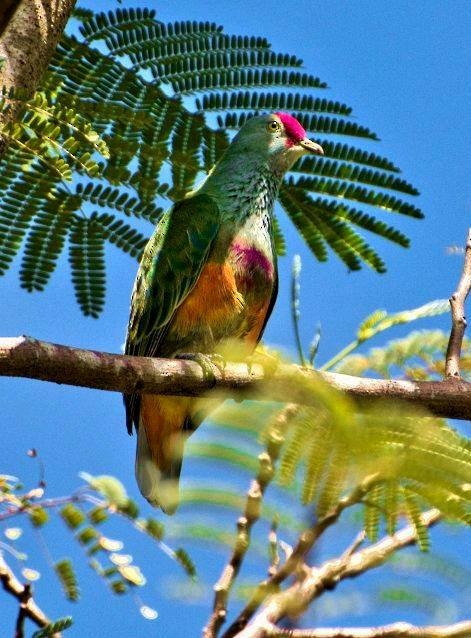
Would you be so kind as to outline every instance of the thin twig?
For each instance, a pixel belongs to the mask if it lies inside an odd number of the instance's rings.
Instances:
[[[471,228],[469,228],[466,246],[464,262],[462,274],[456,290],[453,294],[450,299],[452,322],[452,326],[446,354],[445,377],[448,379],[460,379],[460,358],[463,339],[467,324],[465,314],[465,302],[471,288]]]
[[[245,627],[250,619],[266,598],[278,589],[280,584],[290,576],[295,573],[304,562],[304,558],[324,532],[331,526],[337,522],[344,510],[362,501],[364,497],[378,480],[378,475],[370,475],[348,495],[340,499],[336,505],[323,517],[315,522],[313,526],[301,534],[292,552],[283,565],[268,579],[260,583],[252,597],[233,623],[224,634],[223,638],[231,638],[237,635],[239,631]]]
[[[232,634],[238,638],[267,638],[278,621],[288,615],[296,616],[304,612],[311,602],[327,590],[333,590],[342,579],[353,578],[373,568],[380,566],[395,552],[417,541],[415,526],[409,525],[391,536],[387,536],[380,541],[368,547],[349,556],[348,552],[339,558],[327,561],[318,568],[312,568],[309,576],[302,581],[294,584],[285,591],[272,595],[265,605],[249,625],[239,631]],[[442,515],[438,509],[432,509],[420,515],[422,525],[429,527],[439,521]]]
[[[398,622],[383,626],[373,627],[357,627],[302,629],[281,629],[275,628],[266,635],[270,638],[463,638],[471,636],[471,621],[468,620],[449,625],[439,626],[424,626],[422,627],[403,622]]]
[[[30,583],[26,583],[23,588],[23,592],[20,597],[19,605],[19,609],[17,618],[15,630],[15,638],[24,638],[25,634],[25,621],[27,617],[26,610],[27,606],[30,601],[32,597],[32,589]]]
[[[78,386],[130,393],[136,392],[180,396],[205,396],[210,389],[235,398],[255,398],[317,406],[318,400],[311,388],[320,379],[361,405],[379,399],[400,402],[404,405],[425,409],[438,416],[463,419],[471,419],[471,383],[454,379],[442,381],[412,381],[365,378],[329,372],[320,372],[294,365],[279,364],[274,371],[255,363],[249,369],[245,363],[228,363],[222,372],[216,365],[212,366],[214,380],[204,375],[200,365],[193,361],[136,357],[73,348],[40,341],[26,337],[13,338],[0,338],[0,376],[25,377]]]
[[[228,595],[239,572],[246,553],[249,547],[251,530],[253,526],[259,518],[264,492],[274,475],[275,467],[284,438],[285,432],[291,420],[299,410],[298,406],[289,403],[277,416],[269,431],[266,451],[259,455],[259,470],[257,476],[252,482],[248,491],[244,513],[237,523],[237,537],[231,558],[225,567],[218,581],[214,587],[215,595],[212,613],[208,622],[203,631],[203,638],[215,638],[218,634],[220,628],[226,619]]]
[[[51,621],[43,611],[39,607],[34,600],[29,589],[28,592],[28,585],[24,586],[21,584],[5,561],[0,552],[0,581],[4,590],[14,596],[20,604],[20,612],[18,617],[17,626],[21,627],[25,617],[29,618],[32,621],[39,627],[43,628],[49,625]],[[61,634],[57,633],[53,636],[59,638]]]

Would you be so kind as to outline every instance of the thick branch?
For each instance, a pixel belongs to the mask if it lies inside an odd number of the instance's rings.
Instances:
[[[13,595],[19,601],[21,612],[20,610],[19,621],[20,623],[25,616],[31,620],[38,626],[42,628],[49,625],[51,621],[38,606],[33,599],[29,588],[27,589],[21,584],[4,560],[0,552],[0,581],[5,591]],[[58,638],[59,634],[54,634]]]
[[[46,70],[75,4],[76,0],[8,0],[3,7],[3,0],[0,12],[0,64],[0,87],[21,89],[27,94],[31,94],[35,91],[42,76]],[[13,105],[8,113],[9,118],[16,118],[21,104]],[[0,137],[0,158],[6,148]],[[5,120],[4,116],[0,115],[0,126]]]
[[[427,410],[438,416],[461,419],[471,419],[471,383],[458,380],[425,382],[363,378],[335,373],[318,372],[292,365],[279,365],[275,371],[265,371],[261,365],[255,364],[249,369],[245,363],[229,363],[223,372],[213,365],[215,383],[206,378],[199,364],[193,361],[134,357],[73,348],[40,341],[25,336],[17,338],[0,338],[0,376],[24,377],[65,384],[127,393],[140,392],[166,395],[189,396],[199,396],[206,393],[215,385],[215,389],[234,397],[254,398],[262,396],[266,399],[310,405],[315,404],[316,400],[309,388],[309,383],[321,378],[339,391],[343,391],[353,400],[364,403],[379,399],[398,401]]]
[[[466,246],[463,270],[458,286],[456,290],[450,299],[452,322],[452,326],[446,356],[445,376],[449,379],[460,379],[460,359],[462,343],[467,324],[465,314],[465,302],[471,288],[471,228],[469,228]]]
[[[342,579],[355,577],[368,570],[380,566],[396,551],[416,542],[417,538],[414,526],[408,526],[391,536],[387,536],[380,541],[362,550],[352,554],[346,553],[340,558],[327,561],[318,568],[312,568],[309,575],[300,583],[296,583],[286,590],[272,596],[250,624],[237,634],[237,638],[268,638],[273,628],[279,620],[288,615],[296,616],[304,612],[310,603],[325,591],[335,588]],[[441,518],[441,514],[436,508],[421,514],[422,524],[429,527],[437,522]]]
[[[471,621],[464,621],[453,624],[441,626],[426,626],[422,627],[403,622],[399,622],[383,626],[371,627],[331,628],[305,629],[294,629],[284,630],[275,628],[268,634],[270,638],[465,638],[471,636]]]

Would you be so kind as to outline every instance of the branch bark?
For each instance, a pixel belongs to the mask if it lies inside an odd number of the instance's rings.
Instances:
[[[465,302],[471,288],[471,228],[469,228],[465,252],[463,271],[456,290],[450,299],[452,326],[446,356],[445,375],[447,379],[460,379],[460,359],[462,343],[467,324],[465,314]]]
[[[125,356],[81,349],[39,341],[23,336],[16,338],[0,338],[0,376],[22,377],[71,385],[128,393],[136,392],[166,395],[189,396],[200,396],[212,389],[237,398],[256,398],[309,405],[316,404],[308,385],[320,378],[358,403],[365,403],[380,399],[400,402],[413,407],[425,409],[438,416],[461,419],[471,419],[471,383],[455,379],[451,380],[427,382],[365,378],[327,372],[319,372],[293,365],[280,364],[275,370],[266,371],[261,365],[255,364],[250,368],[244,363],[228,363],[223,372],[213,365],[214,382],[205,378],[200,365],[194,361]]]
[[[3,0],[0,12],[0,67],[0,87],[24,90],[26,95],[33,94],[48,65],[77,0],[7,0],[3,7]],[[8,119],[15,119],[20,113],[21,103],[12,103],[8,115]],[[6,148],[5,141],[0,136],[0,159]],[[6,117],[0,113],[0,127],[5,121]]]
[[[275,629],[269,634],[269,638],[463,638],[471,636],[471,621],[468,620],[449,625],[441,626],[426,626],[422,627],[403,622],[398,622],[383,626],[373,627],[329,628],[291,630]]]
[[[360,503],[364,497],[368,493],[378,480],[378,475],[371,475],[347,495],[340,499],[330,512],[316,522],[313,526],[302,533],[286,561],[272,576],[259,584],[251,598],[224,634],[223,638],[232,638],[239,635],[240,631],[244,628],[266,598],[278,590],[280,585],[288,578],[297,571],[300,565],[304,564],[304,558],[312,549],[318,540],[328,528],[335,524],[346,509]],[[345,562],[353,555],[360,539],[356,539],[352,547],[347,549],[338,562]]]
[[[20,605],[20,611],[17,622],[17,630],[19,624],[20,630],[24,618],[26,617],[33,621],[37,626],[43,628],[49,625],[51,621],[43,611],[39,607],[33,599],[30,587],[24,587],[16,577],[0,553],[0,581],[4,590],[14,596],[18,601]],[[60,638],[60,634],[56,633],[54,638]]]
[[[416,542],[417,538],[414,526],[408,526],[393,535],[385,537],[380,541],[362,550],[349,555],[348,551],[340,558],[327,561],[318,568],[312,568],[305,580],[300,583],[296,583],[284,591],[269,598],[266,604],[249,625],[237,633],[231,635],[241,638],[268,638],[279,620],[289,614],[295,616],[303,613],[309,604],[327,590],[333,590],[341,580],[355,577],[373,568],[380,566],[396,551]],[[432,509],[420,515],[422,524],[428,527],[433,525],[441,519],[441,513],[436,509]]]

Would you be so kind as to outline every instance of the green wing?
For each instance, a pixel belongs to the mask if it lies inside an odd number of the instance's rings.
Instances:
[[[196,283],[210,251],[213,242],[220,227],[220,213],[216,202],[208,195],[200,194],[178,202],[168,211],[157,226],[143,253],[132,296],[131,307],[125,350],[126,354],[145,356],[154,356],[175,311],[191,291]],[[138,420],[138,395],[125,395],[124,399],[126,407],[128,431],[132,429],[132,422]]]

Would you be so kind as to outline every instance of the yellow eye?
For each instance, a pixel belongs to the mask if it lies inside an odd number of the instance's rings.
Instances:
[[[280,125],[277,121],[273,120],[267,124],[267,130],[272,133],[277,132],[281,130],[281,126]]]

